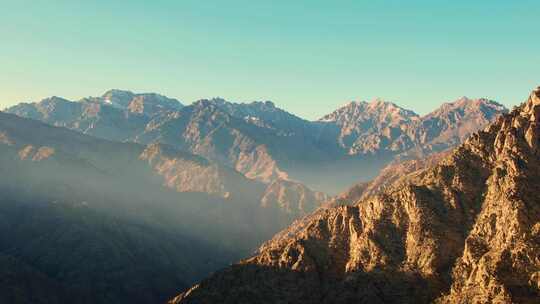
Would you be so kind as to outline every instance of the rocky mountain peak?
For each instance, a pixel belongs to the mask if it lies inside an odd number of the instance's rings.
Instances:
[[[307,127],[308,122],[275,106],[274,102],[268,101],[255,101],[248,103],[241,103],[229,102],[220,98],[209,99],[205,99],[195,102],[193,106],[200,112],[219,110],[221,113],[225,113],[230,116],[243,121],[251,125],[254,125],[260,128],[267,129],[288,134],[301,130]]]
[[[133,98],[135,95],[133,92],[124,90],[115,89],[111,89],[106,92],[102,95],[102,101],[106,104],[123,108],[127,108],[130,102]]]
[[[113,89],[111,89],[102,94],[102,97],[108,97],[125,98],[129,98],[135,95],[136,94],[129,90]]]
[[[208,98],[200,99],[198,100],[193,103],[195,105],[205,106],[212,105],[223,105],[229,102],[226,101],[226,100],[220,97],[213,97],[215,98],[206,99]]]
[[[540,103],[540,86],[536,88],[531,95],[532,98],[534,103],[536,104]]]
[[[270,108],[274,108],[276,107],[274,103],[271,101],[265,101],[264,104],[265,106]]]
[[[45,103],[62,102],[68,102],[70,101],[66,99],[58,96],[53,96],[49,97],[41,100],[40,103]]]
[[[51,107],[51,110],[53,110],[55,106],[65,104],[72,102],[68,100],[61,97],[56,96],[52,96],[41,100],[37,103],[43,108],[46,108]]]
[[[385,121],[393,123],[397,123],[399,121],[409,121],[418,119],[418,115],[412,111],[402,108],[391,102],[385,101],[381,99],[374,99],[372,102],[360,101],[361,102],[353,101],[333,112],[321,118],[320,121],[324,121],[328,122],[332,121],[339,124],[356,123],[361,123],[368,120],[379,121]]]
[[[419,119],[418,115],[412,111],[400,107],[392,103],[378,99],[371,102],[352,102],[320,119],[320,121],[329,124],[333,124],[338,130],[337,141],[339,146],[346,150],[348,155],[371,155],[379,153],[395,153],[391,151],[405,150],[412,145],[411,140],[405,137],[405,132],[413,123]]]
[[[154,93],[135,93],[125,90],[112,89],[103,94],[100,98],[90,98],[85,100],[90,101],[95,101],[115,107],[127,110],[133,113],[145,114],[151,116],[163,111],[178,110],[182,108],[183,106],[178,100]]]
[[[494,151],[500,156],[510,156],[513,160],[526,157],[533,158],[538,155],[540,144],[540,91],[537,89],[532,92],[527,101],[521,106],[516,108],[506,116],[502,117],[498,120],[497,125],[500,125],[500,129],[496,130],[493,126],[487,129],[487,133],[494,135]],[[519,171],[523,164],[518,162],[511,168],[515,171]]]
[[[399,106],[392,102],[384,100],[384,99],[377,97],[369,102],[368,104],[368,108],[377,109],[382,109],[380,110],[389,109],[403,109],[399,107]]]
[[[462,113],[473,112],[475,111],[480,112],[486,116],[491,115],[494,113],[500,113],[506,111],[505,107],[499,103],[495,101],[484,98],[473,99],[466,97],[462,97],[453,102],[445,103],[438,109],[431,113],[443,113],[453,111],[459,111]]]

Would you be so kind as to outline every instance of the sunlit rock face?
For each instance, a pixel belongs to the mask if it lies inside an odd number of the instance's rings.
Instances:
[[[215,274],[176,297],[170,303],[460,303],[536,303],[540,297],[540,202],[538,195],[540,188],[540,90],[535,90],[524,104],[498,119],[492,124],[467,138],[464,143],[437,161],[396,180],[376,195],[362,198],[353,205],[321,209],[286,229],[262,246],[256,255]]]

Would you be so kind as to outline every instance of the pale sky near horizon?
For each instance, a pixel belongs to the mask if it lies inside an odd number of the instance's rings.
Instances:
[[[54,95],[76,100],[82,97],[100,95],[111,87],[138,92],[155,92],[177,98],[187,105],[197,99],[219,96],[232,101],[272,100],[278,106],[307,119],[316,119],[351,100],[369,100],[379,97],[422,114],[429,112],[444,102],[455,100],[461,96],[490,98],[509,106],[522,102],[540,82],[540,29],[536,0],[438,1],[433,0],[383,1],[204,1],[196,0],[164,1],[119,0],[69,1],[22,0],[14,1],[0,0],[0,108],[24,101],[35,101]]]

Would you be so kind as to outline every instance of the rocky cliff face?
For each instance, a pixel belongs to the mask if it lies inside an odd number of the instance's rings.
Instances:
[[[172,303],[428,303],[536,303],[540,297],[540,202],[538,198],[540,179],[540,88],[533,92],[526,102],[485,129],[474,134],[452,152],[434,165],[409,174],[406,178],[397,180],[378,195],[362,199],[354,205],[322,209],[294,224],[263,245],[255,256],[217,273],[174,299]]]

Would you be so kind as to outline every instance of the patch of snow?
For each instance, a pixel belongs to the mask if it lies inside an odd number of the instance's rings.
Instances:
[[[120,109],[124,109],[126,108],[121,105],[109,99],[105,99],[104,98],[103,103],[106,105],[116,108]]]
[[[323,118],[318,121],[322,122],[333,122],[337,121],[333,118]]]

